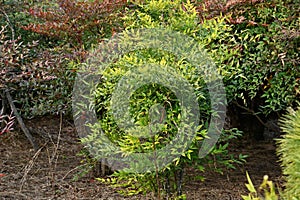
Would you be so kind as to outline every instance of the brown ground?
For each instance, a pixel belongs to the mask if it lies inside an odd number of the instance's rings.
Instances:
[[[113,199],[154,199],[150,195],[146,197],[141,195],[126,198],[117,193],[117,191],[94,180],[92,174],[87,175],[77,181],[72,181],[73,177],[80,171],[78,167],[82,158],[75,155],[80,151],[82,147],[78,142],[78,138],[73,126],[70,122],[65,121],[60,125],[60,117],[43,117],[43,118],[28,121],[26,124],[32,131],[42,147],[38,152],[34,152],[23,133],[19,131],[4,134],[0,136],[0,154],[1,158],[0,173],[0,199],[67,199]],[[231,147],[232,152],[237,154],[241,153],[249,155],[246,164],[238,166],[236,170],[225,170],[224,174],[222,175],[211,172],[206,173],[204,182],[198,181],[191,178],[196,176],[191,170],[187,170],[187,180],[184,186],[184,192],[187,196],[187,199],[208,200],[230,200],[241,199],[241,194],[247,194],[245,185],[246,181],[245,173],[248,171],[256,187],[261,183],[262,178],[266,173],[276,183],[282,186],[282,178],[280,169],[275,152],[275,145],[270,143],[260,142],[249,142],[240,140],[233,143],[235,148]],[[50,136],[53,140],[48,140]],[[60,141],[58,138],[60,132]]]

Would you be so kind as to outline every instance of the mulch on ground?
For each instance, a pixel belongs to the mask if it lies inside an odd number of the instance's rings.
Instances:
[[[101,183],[95,180],[92,172],[76,180],[72,180],[80,171],[82,157],[77,155],[82,148],[74,127],[72,123],[66,120],[62,120],[57,116],[49,116],[37,119],[27,120],[26,124],[33,134],[41,148],[38,152],[34,151],[22,132],[18,130],[0,136],[0,153],[1,157],[0,174],[0,199],[15,199],[19,200],[32,199],[98,199],[112,200],[125,199],[154,199],[153,195],[150,194],[146,196],[140,195],[132,197],[125,197],[119,194],[117,190]],[[207,172],[201,175],[205,177],[205,182],[191,178],[198,175],[191,169],[186,170],[183,193],[187,195],[187,199],[204,200],[230,200],[241,199],[242,194],[248,194],[245,185],[247,181],[245,176],[247,170],[257,188],[261,182],[264,175],[268,175],[272,181],[281,186],[283,182],[280,166],[276,153],[274,143],[258,142],[249,142],[240,138],[229,147],[232,153],[249,155],[245,164],[237,166],[237,170],[224,170],[223,175],[213,172]]]

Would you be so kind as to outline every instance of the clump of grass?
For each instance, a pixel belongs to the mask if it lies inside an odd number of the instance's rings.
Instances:
[[[283,117],[280,121],[281,127],[285,134],[282,139],[278,139],[279,146],[277,151],[279,156],[282,163],[283,174],[285,175],[286,180],[285,184],[286,188],[283,193],[283,198],[290,200],[300,200],[300,189],[299,185],[300,181],[300,153],[299,155],[300,149],[300,106],[297,111],[290,109],[288,114]]]

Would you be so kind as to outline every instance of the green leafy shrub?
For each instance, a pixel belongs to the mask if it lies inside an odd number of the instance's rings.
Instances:
[[[294,107],[299,100],[299,75],[300,75],[298,46],[300,33],[299,32],[299,8],[294,9],[297,3],[293,1],[286,1],[274,0],[272,1],[230,1],[226,3],[223,1],[205,1],[198,6],[193,14],[173,12],[175,3],[162,6],[163,2],[150,1],[141,6],[141,11],[133,12],[137,19],[133,24],[128,17],[128,26],[139,27],[147,27],[164,23],[170,24],[171,27],[175,27],[174,30],[183,31],[188,35],[203,41],[203,44],[223,75],[227,93],[228,102],[234,102],[250,110],[254,113],[260,113],[267,115],[276,112],[280,113],[290,106]],[[180,24],[176,25],[177,19],[185,15]],[[223,23],[212,24],[217,20],[224,20]],[[200,20],[200,24],[195,26],[194,22]],[[161,8],[155,10],[156,6]]]
[[[229,101],[235,101],[239,104],[252,110],[256,113],[261,113],[265,115],[276,112],[280,113],[290,106],[294,107],[299,100],[299,82],[298,78],[300,74],[299,61],[299,52],[297,45],[299,41],[299,13],[291,8],[297,3],[292,1],[287,2],[285,1],[276,0],[272,1],[257,2],[252,4],[240,4],[227,10],[227,15],[230,15],[230,22],[234,24],[229,38],[224,37],[223,44],[238,49],[237,54],[232,58],[231,63],[225,63],[224,70],[225,68],[224,80],[226,87]]]
[[[190,146],[183,142],[180,146],[184,145],[189,146],[188,151],[180,152],[181,156],[173,160],[171,164],[153,172],[139,173],[132,171],[129,167],[115,172],[111,178],[99,180],[118,186],[123,186],[126,194],[135,194],[141,192],[145,193],[149,190],[154,190],[159,197],[162,188],[166,188],[165,193],[171,191],[180,195],[185,167],[192,166],[200,170],[204,170],[203,164],[213,160],[220,165],[232,168],[233,164],[244,160],[242,154],[238,159],[230,156],[227,149],[228,145],[228,139],[237,137],[240,133],[236,131],[228,131],[218,145],[213,148],[211,156],[206,159],[199,159],[198,153],[203,140],[206,135],[211,115],[217,115],[221,113],[215,113],[210,109],[211,104],[206,84],[203,77],[192,64],[188,62],[189,57],[192,52],[188,52],[185,58],[179,58],[171,52],[149,48],[136,50],[120,57],[118,61],[111,63],[101,74],[101,80],[93,94],[97,113],[100,122],[89,126],[92,133],[82,139],[83,144],[90,149],[97,159],[110,159],[114,153],[122,153],[124,157],[129,156],[134,153],[143,153],[152,152],[163,147],[174,139],[178,131],[178,123],[183,123],[185,127],[194,127],[190,124],[184,124],[181,105],[175,94],[169,89],[158,84],[146,84],[137,89],[130,97],[130,106],[129,113],[135,124],[146,127],[151,123],[151,113],[160,110],[159,104],[164,106],[164,123],[157,127],[160,131],[151,137],[140,138],[141,134],[149,135],[146,129],[134,127],[126,131],[119,126],[111,111],[113,109],[112,96],[114,90],[123,77],[130,76],[129,70],[154,70],[157,65],[161,66],[166,73],[174,72],[189,82],[194,88],[196,99],[201,106],[198,108],[201,114],[200,124],[197,128],[197,134]],[[153,1],[137,4],[135,10],[124,17],[127,27],[127,31],[123,33],[122,37],[125,41],[132,30],[143,28],[162,28],[179,32],[194,39],[199,46],[209,47],[216,40],[221,40],[224,34],[232,29],[230,25],[226,24],[226,18],[221,17],[205,21],[201,24],[198,23],[199,19],[195,8],[192,3],[180,1]],[[208,53],[214,58],[220,53],[219,63],[224,62],[235,54],[236,50],[225,46],[220,47],[216,45]],[[82,103],[76,117],[82,117],[82,111],[94,109],[92,104]],[[113,152],[106,144],[111,142],[119,146],[122,151]],[[134,90],[133,81],[125,84]],[[99,136],[99,127],[103,131],[104,137]],[[83,63],[83,72],[85,66],[90,63]],[[177,87],[176,83],[172,84],[173,89]],[[177,150],[171,149],[170,155]],[[126,163],[135,167],[133,162]],[[96,70],[94,74],[101,73]],[[143,82],[142,76],[139,82]],[[217,66],[218,70],[223,68]]]
[[[290,109],[289,113],[281,119],[281,127],[284,133],[283,138],[278,140],[279,145],[277,151],[280,157],[282,164],[283,173],[286,178],[285,190],[283,192],[283,198],[291,200],[296,200],[300,199],[300,188],[298,183],[300,182],[300,161],[299,157],[300,145],[300,109],[295,111],[292,109]]]
[[[299,87],[300,82],[299,53],[299,9],[298,2],[293,0],[287,1],[276,0],[266,1],[254,1],[250,0],[240,1],[229,1],[209,0],[198,2],[197,10],[203,25],[207,21],[224,16],[226,25],[229,27],[222,33],[222,37],[216,38],[210,41],[205,47],[210,52],[216,64],[220,69],[226,89],[227,97],[230,107],[235,109],[240,128],[247,134],[256,139],[260,139],[267,138],[263,134],[264,130],[270,130],[277,132],[277,123],[275,128],[267,124],[271,120],[277,120],[288,106],[295,107],[300,98]]]

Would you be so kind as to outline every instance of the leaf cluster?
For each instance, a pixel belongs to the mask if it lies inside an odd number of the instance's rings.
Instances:
[[[249,193],[246,197],[246,195],[242,195],[242,199],[245,200],[277,200],[279,199],[279,195],[276,192],[275,187],[272,181],[268,180],[268,176],[266,175],[264,176],[263,181],[258,190],[255,188],[249,175],[248,172],[246,174],[248,182],[246,185],[247,189],[248,189]],[[263,195],[259,195],[260,191],[263,191]]]
[[[41,6],[34,7],[29,9],[28,13],[33,17],[39,21],[23,26],[24,30],[29,30],[33,32],[53,38],[57,38],[65,42],[69,42],[74,47],[83,47],[88,48],[91,44],[99,42],[102,38],[110,36],[118,27],[117,19],[121,16],[120,10],[125,6],[127,1],[123,0],[104,1],[100,0],[86,1],[62,0],[58,0],[52,5],[45,8]]]
[[[0,111],[0,135],[1,135],[10,131],[14,129],[12,127],[14,124],[15,120],[15,116],[12,115],[12,113],[9,115],[4,114],[4,110],[3,107]]]

